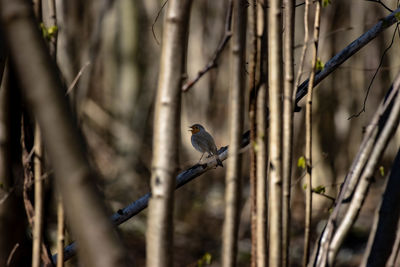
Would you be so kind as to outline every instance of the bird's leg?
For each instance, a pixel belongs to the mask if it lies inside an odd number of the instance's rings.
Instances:
[[[204,151],[199,161],[199,163],[200,163],[205,153]]]

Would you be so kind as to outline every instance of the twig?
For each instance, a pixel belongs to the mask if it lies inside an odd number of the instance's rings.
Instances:
[[[382,67],[384,57],[388,51],[392,46],[394,42],[394,37],[396,36],[396,32],[399,27],[399,24],[396,24],[396,27],[393,33],[392,37],[391,42],[387,48],[384,51],[382,55],[377,69],[376,69],[374,74],[369,84],[364,100],[363,104],[363,108],[356,114],[351,115],[348,119],[349,120],[356,117],[359,117],[361,113],[365,112],[366,108],[366,102],[368,98],[370,90],[375,79],[377,74],[381,68],[381,65]]]
[[[324,193],[318,192],[314,189],[312,189],[312,193],[314,193],[324,197],[334,202],[335,202],[336,199],[335,198],[328,195]]]
[[[19,246],[19,243],[16,243],[14,246],[7,259],[6,267],[7,265],[7,267],[11,265],[11,261],[16,251]]]
[[[182,92],[186,92],[198,82],[202,77],[205,74],[210,70],[216,67],[217,67],[217,62],[225,47],[232,35],[231,29],[232,21],[232,17],[233,3],[234,2],[230,1],[226,19],[224,36],[217,49],[213,57],[203,69],[199,71],[197,75],[193,80],[189,81],[182,86]]]
[[[167,4],[168,0],[166,0],[163,4],[158,12],[156,17],[151,27],[153,36],[157,44],[160,45],[160,44],[156,36],[154,29],[154,27],[162,11],[166,4]]]
[[[393,10],[388,7],[382,2],[379,0],[366,0],[364,1],[377,3],[379,4],[385,8],[387,10],[391,12],[393,12]]]
[[[7,200],[10,195],[14,190],[14,188],[11,188],[10,190],[3,195],[0,199],[0,205],[1,205]]]
[[[89,61],[85,63],[76,76],[70,86],[69,86],[67,91],[65,95],[71,94],[70,93],[74,88],[77,82],[83,73],[84,70],[90,65],[90,61]]]

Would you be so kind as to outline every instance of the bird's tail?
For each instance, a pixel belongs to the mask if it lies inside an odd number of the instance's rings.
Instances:
[[[217,165],[215,166],[219,166],[224,167],[221,160],[219,159],[218,154],[216,158],[217,162]]]

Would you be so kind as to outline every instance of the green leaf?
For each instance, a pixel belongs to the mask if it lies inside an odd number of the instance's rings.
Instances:
[[[380,174],[383,178],[385,175],[385,171],[383,166],[380,166],[379,169]]]
[[[257,153],[259,149],[259,147],[256,141],[253,141],[252,144],[254,151]]]
[[[316,71],[320,71],[324,69],[324,64],[318,57],[316,64]]]
[[[400,21],[400,12],[398,12],[394,15],[397,20]]]
[[[331,5],[331,0],[323,0],[322,2],[322,6],[325,7],[327,7],[330,3]]]
[[[307,188],[307,184],[303,184],[303,189],[306,190]]]
[[[306,167],[306,160],[304,156],[300,156],[302,157],[299,157],[297,164],[297,166],[303,169],[307,168]]]
[[[48,28],[45,27],[44,23],[40,23],[40,28],[42,32],[42,35],[45,40],[50,41],[50,39],[56,35],[58,31],[58,27],[56,26],[52,26]]]
[[[326,189],[325,186],[320,185],[316,187],[312,190],[316,193],[319,194],[324,194]]]
[[[203,267],[205,265],[210,265],[212,260],[212,255],[208,252],[204,254],[202,258],[197,261],[197,266],[199,267]]]
[[[58,27],[54,25],[55,26],[52,26],[48,28],[47,29],[48,34],[50,37],[54,37],[57,33],[58,31]]]
[[[211,264],[212,259],[212,255],[209,253],[205,253],[205,255],[203,257],[204,262],[209,265],[210,264]]]

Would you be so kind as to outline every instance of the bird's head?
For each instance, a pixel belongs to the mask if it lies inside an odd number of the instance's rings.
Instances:
[[[199,124],[195,124],[191,126],[188,128],[192,128],[188,131],[191,131],[193,135],[194,134],[197,133],[202,130],[204,130],[204,127]]]

